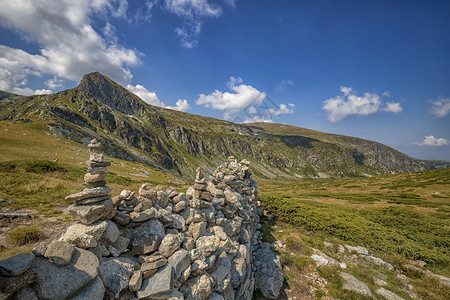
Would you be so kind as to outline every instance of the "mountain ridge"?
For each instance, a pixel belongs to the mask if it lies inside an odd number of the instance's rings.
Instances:
[[[450,163],[445,161],[428,161],[412,158],[394,149],[379,143],[352,137],[326,133],[289,125],[269,123],[236,124],[226,121],[167,109],[150,105],[135,95],[102,74],[96,72],[85,75],[77,87],[48,95],[22,96],[0,91],[0,120],[6,120],[34,122],[38,121],[46,123],[49,130],[56,136],[62,136],[85,144],[89,138],[97,138],[104,144],[107,155],[141,162],[181,176],[190,176],[198,165],[211,172],[215,165],[230,155],[250,159],[256,175],[264,178],[339,177],[355,177],[389,173],[398,173],[446,167],[450,167]]]

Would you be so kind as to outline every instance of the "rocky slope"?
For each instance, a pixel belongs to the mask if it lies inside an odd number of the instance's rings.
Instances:
[[[170,110],[149,105],[135,95],[99,73],[86,74],[77,87],[53,94],[25,97],[0,91],[0,120],[7,121],[44,123],[56,137],[62,136],[86,144],[93,138],[100,140],[106,147],[106,153],[110,156],[140,161],[172,173],[187,176],[193,173],[199,163],[205,170],[210,171],[228,156],[247,157],[254,167],[256,176],[268,178],[283,177],[292,179],[302,177],[335,177],[364,176],[385,173],[397,173],[446,167],[450,166],[449,162],[441,161],[425,161],[412,158],[382,144],[355,138],[324,133],[287,125],[258,123],[252,124],[235,124],[226,121]]]

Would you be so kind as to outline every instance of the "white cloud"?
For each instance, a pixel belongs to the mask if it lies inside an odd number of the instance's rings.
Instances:
[[[385,91],[385,93],[384,91],[382,95],[388,97],[390,96],[390,92],[389,91]]]
[[[345,95],[335,97],[324,101],[323,109],[327,111],[329,121],[333,123],[342,120],[348,116],[353,115],[367,115],[375,113],[381,110],[389,112],[398,113],[403,110],[400,103],[390,102],[384,105],[380,97],[376,94],[366,93],[362,96],[357,96],[352,88],[348,87],[341,87],[340,90]]]
[[[85,0],[58,0],[38,1],[24,0],[22,1],[3,1],[0,13],[0,25],[12,28],[21,33],[26,40],[38,44],[40,48],[39,54],[31,54],[22,50],[0,45],[0,89],[15,92],[21,90],[26,90],[26,80],[30,75],[41,76],[45,74],[55,74],[62,78],[77,81],[87,72],[98,71],[108,76],[122,84],[126,83],[133,77],[128,67],[139,64],[138,53],[132,49],[126,49],[113,41],[109,44],[92,28],[90,16],[94,14],[101,14],[106,17],[126,17],[127,0],[118,0],[114,1],[100,0],[93,1]]]
[[[234,92],[223,92],[216,90],[209,95],[201,94],[200,95],[196,102],[197,105],[204,105],[205,107],[209,107],[220,110],[225,110],[224,117],[229,120],[236,113],[252,105],[260,105],[266,97],[266,93],[258,91],[257,89],[249,85],[242,84],[242,79],[240,78],[230,77],[230,81],[227,83],[228,87]],[[235,83],[241,83],[238,85]]]
[[[432,106],[429,111],[430,111],[430,113],[439,118],[441,118],[447,116],[450,112],[450,98],[440,98],[436,100],[432,100],[428,101],[432,104]]]
[[[132,86],[134,85],[127,85],[127,89],[136,95],[149,104],[161,107],[166,107],[165,103],[160,100],[155,92],[148,91],[144,86],[140,85]]]
[[[295,105],[291,103],[287,104],[289,105],[281,104],[280,105],[278,109],[270,108],[268,110],[271,115],[279,116],[285,114],[293,114]]]
[[[403,109],[400,104],[401,103],[391,102],[387,102],[385,106],[384,111],[389,112],[391,112],[395,114],[400,113]]]
[[[183,26],[176,28],[175,31],[181,41],[183,47],[188,48],[193,48],[198,42],[198,38],[200,34],[204,18],[218,17],[221,16],[223,12],[221,7],[217,4],[211,3],[207,0],[165,0],[164,5],[165,9],[185,19]],[[234,1],[226,0],[227,4],[234,7]]]
[[[195,104],[211,108],[225,111],[223,117],[228,120],[233,120],[240,123],[243,119],[245,123],[253,122],[272,122],[272,116],[280,116],[284,114],[293,114],[295,105],[291,103],[287,105],[283,104],[278,105],[268,98],[265,92],[262,92],[249,85],[243,84],[242,78],[231,76],[227,84],[228,88],[233,92],[224,92],[217,90],[208,95],[202,94],[201,93]]]
[[[55,89],[63,87],[63,80],[59,78],[55,75],[52,79],[47,80],[45,83],[50,89]]]
[[[293,81],[292,81],[288,79],[284,79],[286,80],[282,80],[275,88],[275,91],[281,93],[281,92],[285,92],[289,87],[293,86]]]
[[[53,93],[53,91],[46,89],[38,89],[34,91],[34,95],[38,95],[51,94]]]
[[[442,146],[449,145],[450,141],[444,138],[436,138],[432,135],[428,136],[426,136],[423,142],[419,143],[415,143],[418,145],[425,146]]]
[[[191,107],[186,99],[180,99],[176,102],[176,106],[166,106],[166,108],[176,110],[185,112],[191,109]]]

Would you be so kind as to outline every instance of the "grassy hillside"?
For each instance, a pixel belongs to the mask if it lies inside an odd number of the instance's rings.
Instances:
[[[77,87],[53,94],[24,97],[0,92],[0,120],[35,124],[48,133],[82,143],[94,137],[100,140],[105,146],[105,152],[111,157],[142,162],[148,166],[188,178],[200,164],[205,170],[211,171],[229,155],[233,155],[239,158],[246,158],[252,162],[254,174],[259,178],[285,179],[339,177],[356,177],[424,170],[449,166],[449,162],[417,160],[381,144],[356,138],[329,134],[292,126],[277,124],[235,124],[225,121],[171,110],[149,105],[126,89],[99,73],[86,74]]]

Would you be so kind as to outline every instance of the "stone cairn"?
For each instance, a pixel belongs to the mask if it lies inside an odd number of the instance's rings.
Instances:
[[[33,254],[22,253],[0,262],[0,299],[167,299],[218,300],[251,299],[256,286],[267,299],[277,299],[283,282],[278,258],[267,243],[261,243],[258,220],[262,211],[257,202],[257,184],[250,176],[248,160],[239,162],[232,156],[214,171],[211,181],[206,180],[200,168],[196,171],[195,184],[182,194],[173,187],[166,189],[159,185],[155,187],[147,183],[140,186],[138,198],[133,191],[126,190],[112,198],[104,180],[110,163],[103,160],[103,156],[99,151],[101,144],[93,139],[89,145],[90,156],[88,172],[84,177],[86,189],[65,198],[75,202],[68,208],[75,221],[59,239],[33,249]]]

